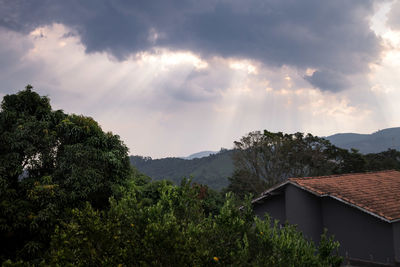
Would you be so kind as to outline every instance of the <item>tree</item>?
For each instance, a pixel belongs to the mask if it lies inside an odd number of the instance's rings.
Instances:
[[[98,123],[91,118],[79,115],[69,115],[60,110],[53,111],[48,97],[41,96],[32,90],[32,86],[28,85],[26,89],[15,94],[5,96],[1,104],[0,119],[0,214],[0,259],[20,257],[26,259],[39,257],[41,252],[47,245],[55,225],[60,220],[65,217],[70,209],[83,206],[87,201],[97,208],[104,209],[109,205],[108,201],[114,187],[124,184],[131,173],[127,147],[123,144],[117,135],[103,132]]]
[[[338,255],[338,243],[323,235],[318,248],[313,242],[306,239],[292,226],[279,227],[277,222],[272,224],[269,219],[261,220],[253,215],[249,199],[241,211],[237,207],[232,194],[228,194],[223,205],[215,215],[206,214],[203,203],[204,199],[198,197],[203,188],[191,185],[186,180],[179,187],[164,183],[158,188],[159,194],[155,202],[143,202],[137,197],[141,193],[134,187],[119,201],[112,200],[109,210],[100,212],[88,205],[83,208],[73,210],[71,220],[59,226],[52,238],[50,251],[45,259],[45,264],[53,266],[178,266],[210,266],[214,265],[235,266],[339,266],[342,260]]]
[[[3,100],[1,105],[0,122],[0,176],[7,178],[11,186],[18,187],[18,177],[25,171],[29,170],[32,175],[40,169],[44,172],[50,165],[48,154],[51,153],[51,149],[55,144],[55,140],[54,135],[48,129],[55,125],[50,125],[53,120],[52,115],[58,115],[61,113],[52,113],[48,97],[41,97],[37,94],[31,91],[32,87],[28,85],[25,90],[13,95],[6,95]]]
[[[269,222],[255,221],[249,199],[242,211],[236,207],[233,195],[228,195],[221,209],[219,197],[206,187],[184,180],[179,187],[165,181],[153,182],[130,167],[126,147],[115,134],[104,133],[98,123],[91,118],[52,110],[48,98],[40,96],[29,85],[24,91],[3,97],[0,114],[0,259],[3,265],[36,266],[40,265],[117,266],[123,265],[132,266],[202,266],[214,264],[248,266],[269,265],[287,266],[295,262],[299,266],[330,266],[341,260],[335,255],[330,255],[337,247],[337,243],[328,240],[322,251],[306,240],[293,228],[272,228]],[[282,257],[280,251],[286,252]]]
[[[353,148],[349,151],[344,149],[339,149],[339,152],[343,160],[342,161],[339,169],[341,174],[342,173],[360,172],[369,171],[396,170],[400,170],[400,152],[394,149],[390,149],[377,153],[362,154]]]
[[[108,203],[108,199],[112,193],[112,189],[114,185],[123,184],[125,180],[129,177],[131,170],[128,155],[128,149],[120,140],[118,136],[111,133],[104,133],[96,121],[88,117],[73,115],[69,115],[56,126],[56,130],[59,143],[56,149],[55,167],[53,174],[53,181],[59,184],[62,191],[62,195],[65,200],[72,203],[80,202],[88,200],[97,208],[105,207]]]
[[[344,155],[348,155],[347,151],[336,147],[327,140],[309,134],[305,135],[303,133],[287,134],[280,132],[276,133],[255,131],[248,134],[235,143],[235,153],[233,157],[235,169],[234,173],[230,180],[228,191],[232,191],[242,196],[247,193],[257,194],[263,191],[267,187],[271,186],[290,177],[316,176],[341,172],[346,165],[344,163]]]

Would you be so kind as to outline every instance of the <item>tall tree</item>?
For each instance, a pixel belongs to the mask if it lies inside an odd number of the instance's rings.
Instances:
[[[394,149],[387,149],[389,150],[378,153],[372,153],[365,155],[366,164],[367,166],[367,170],[372,171],[384,170],[393,169],[400,170],[400,151],[398,151]]]
[[[342,172],[342,169],[348,166],[345,160],[346,156],[353,159],[357,152],[351,155],[345,150],[336,147],[327,140],[309,134],[305,135],[303,133],[285,134],[281,132],[275,133],[267,131],[262,132],[258,131],[254,131],[243,137],[239,141],[235,142],[235,153],[233,157],[234,161],[235,171],[230,180],[228,191],[232,191],[240,195],[247,193],[257,194],[263,191],[267,187],[271,186],[290,177],[297,177],[323,175]]]
[[[32,90],[32,86],[28,85],[26,89],[15,94],[5,96],[1,104],[0,119],[0,252],[0,258],[19,256],[23,258],[37,257],[46,245],[57,221],[65,215],[65,211],[81,206],[88,200],[94,207],[102,209],[108,205],[108,199],[112,194],[113,187],[123,184],[131,173],[127,147],[123,144],[117,135],[103,132],[98,123],[91,118],[73,114],[69,115],[60,110],[52,111],[49,98],[41,96]]]

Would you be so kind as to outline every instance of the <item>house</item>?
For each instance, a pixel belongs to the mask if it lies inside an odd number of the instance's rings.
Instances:
[[[291,178],[264,192],[256,199],[252,201],[254,210],[257,216],[264,217],[266,212],[275,219],[297,225],[298,229],[308,238],[318,243],[323,229],[327,227],[329,235],[334,235],[341,245],[339,251],[342,256],[352,260],[394,265],[400,263],[400,171],[382,171],[378,172],[325,176],[301,178]]]

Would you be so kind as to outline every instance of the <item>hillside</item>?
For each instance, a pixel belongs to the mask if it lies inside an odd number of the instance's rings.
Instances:
[[[390,148],[393,149],[400,150],[400,126],[395,128],[389,128],[382,130],[376,132],[371,134],[344,133],[337,134],[326,137],[325,138],[335,145],[342,148],[349,149],[353,148],[358,149],[361,153],[365,154],[370,153],[378,153],[386,150]]]
[[[219,152],[205,151],[193,154],[185,158],[174,158],[152,159],[148,157],[136,156],[131,156],[130,161],[139,171],[151,177],[155,180],[168,179],[178,184],[183,177],[193,177],[193,182],[205,184],[214,189],[219,190],[227,186],[229,182],[227,178],[231,176],[234,168],[232,158],[233,150],[223,150]],[[396,128],[390,128],[378,131],[372,134],[342,133],[324,137],[333,144],[339,147],[348,149],[355,148],[364,154],[371,153],[377,153],[385,151],[389,148],[400,150],[400,127]]]
[[[189,160],[178,158],[174,158],[152,159],[148,157],[136,156],[131,156],[130,158],[131,164],[137,168],[141,172],[156,180],[167,179],[179,184],[183,177],[193,177],[193,182],[205,184],[216,190],[220,190],[228,185],[228,177],[233,173],[233,165],[231,157],[233,152],[232,150],[223,150],[215,154],[212,154],[206,157],[196,158]]]

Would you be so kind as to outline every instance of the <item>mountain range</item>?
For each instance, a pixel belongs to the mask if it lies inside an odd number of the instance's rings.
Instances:
[[[227,186],[229,182],[228,179],[232,174],[234,169],[232,158],[233,150],[222,149],[218,152],[212,151],[202,151],[183,158],[176,158],[172,157],[159,159],[153,159],[149,157],[135,156],[130,157],[131,164],[135,166],[139,171],[147,175],[155,180],[168,179],[175,183],[179,183],[183,177],[192,178],[194,182],[205,184],[214,189],[219,190]],[[371,134],[345,133],[339,133],[324,138],[328,140],[333,144],[339,147],[347,149],[355,148],[364,154],[371,153],[377,153],[391,149],[395,149],[400,151],[400,127],[380,130]]]
[[[335,134],[324,138],[328,140],[333,144],[339,147],[347,149],[355,148],[361,153],[365,154],[372,153],[378,153],[389,149],[393,149],[400,150],[400,126],[395,128],[389,128],[377,131],[371,134],[344,133]]]

